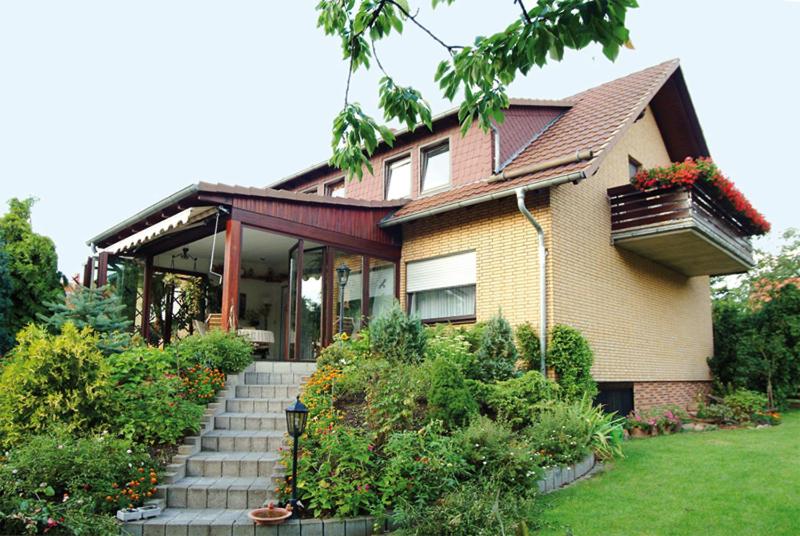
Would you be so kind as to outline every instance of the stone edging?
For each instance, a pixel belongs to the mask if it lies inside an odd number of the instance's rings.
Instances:
[[[571,466],[561,467],[557,467],[546,470],[543,477],[538,482],[539,491],[544,494],[549,493],[569,484],[584,476],[592,470],[595,465],[595,457],[592,452],[581,461]]]

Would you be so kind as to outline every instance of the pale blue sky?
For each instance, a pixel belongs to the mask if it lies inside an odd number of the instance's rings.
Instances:
[[[0,0],[0,200],[31,195],[40,199],[34,210],[34,228],[56,240],[61,270],[68,274],[77,273],[89,252],[83,242],[100,231],[190,183],[201,180],[261,186],[329,157],[330,122],[341,106],[346,73],[337,43],[315,28],[315,0],[284,2],[257,0],[216,1]],[[596,48],[568,54],[563,62],[532,72],[512,85],[512,96],[558,98],[673,57],[679,57],[713,157],[777,230],[800,225],[797,163],[800,108],[797,104],[800,2],[781,0],[643,0],[628,18],[636,50],[624,50],[616,63],[609,63]],[[504,26],[518,12],[511,0],[462,0],[431,13],[429,0],[415,0],[426,23],[450,42],[465,42],[478,33],[488,33]],[[418,86],[438,113],[452,106],[438,96],[432,77],[443,51],[410,25],[403,39],[390,39],[379,50],[384,65],[401,82]],[[356,76],[351,95],[369,110],[375,111],[377,73]]]

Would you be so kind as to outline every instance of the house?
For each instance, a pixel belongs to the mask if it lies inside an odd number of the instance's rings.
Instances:
[[[271,354],[274,359],[311,360],[339,329],[355,329],[395,300],[427,322],[473,323],[501,312],[513,324],[570,324],[585,333],[596,355],[593,373],[601,388],[601,399],[622,410],[670,402],[686,404],[710,382],[706,359],[713,352],[709,276],[747,271],[753,263],[746,222],[699,188],[680,189],[663,194],[640,192],[630,185],[630,177],[640,169],[710,154],[677,60],[672,60],[558,101],[512,99],[505,121],[486,133],[475,127],[461,137],[455,109],[435,117],[433,130],[400,131],[393,147],[382,145],[372,158],[374,173],[346,182],[341,173],[324,162],[262,188],[203,183],[190,185],[89,240],[99,254],[85,266],[85,283],[105,284],[121,261],[133,259],[143,266],[137,323],[145,338],[170,340],[175,292],[156,292],[159,273],[202,280],[207,310],[227,330],[250,323],[271,336]],[[346,285],[339,283],[338,267],[350,269]],[[158,299],[162,304],[159,316],[152,313]]]

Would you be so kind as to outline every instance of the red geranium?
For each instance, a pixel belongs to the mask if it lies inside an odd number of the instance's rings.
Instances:
[[[657,167],[640,171],[631,181],[636,188],[644,190],[674,186],[681,186],[690,187],[698,181],[705,183],[723,199],[727,201],[740,218],[746,221],[752,226],[753,234],[763,235],[769,232],[771,226],[762,214],[758,212],[735,186],[731,180],[724,176],[711,158],[702,158],[695,159],[688,157],[682,162],[674,163],[666,167]]]

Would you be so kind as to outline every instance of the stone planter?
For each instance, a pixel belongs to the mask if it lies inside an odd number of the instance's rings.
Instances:
[[[595,458],[592,452],[581,461],[571,466],[563,467],[556,467],[546,470],[543,476],[538,483],[540,493],[548,493],[570,484],[576,480],[584,476],[592,470],[595,464]]]
[[[123,522],[135,521],[141,519],[142,515],[141,511],[137,508],[129,508],[127,509],[122,509],[117,511],[116,516],[117,519]]]

